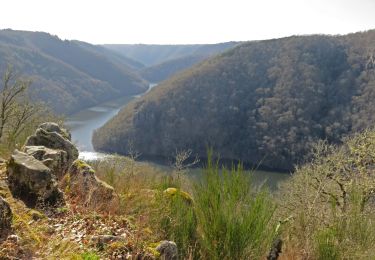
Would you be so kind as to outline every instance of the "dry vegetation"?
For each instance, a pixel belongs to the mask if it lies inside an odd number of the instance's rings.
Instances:
[[[149,259],[159,258],[155,248],[159,241],[166,239],[176,241],[181,259],[265,259],[273,240],[280,237],[283,241],[283,250],[279,259],[370,259],[374,254],[375,233],[374,202],[373,194],[375,189],[374,167],[375,161],[375,131],[366,131],[346,140],[343,146],[330,146],[323,142],[316,145],[311,163],[299,167],[292,177],[282,185],[275,197],[264,189],[252,185],[250,174],[242,170],[241,166],[228,170],[219,169],[215,161],[209,161],[201,179],[192,181],[179,166],[174,172],[166,174],[148,164],[136,161],[132,158],[118,156],[108,157],[103,160],[89,162],[95,170],[98,177],[114,187],[121,199],[115,214],[91,212],[69,200],[67,206],[54,212],[29,210],[19,201],[12,198],[7,189],[2,186],[1,193],[11,204],[14,214],[13,227],[20,241],[5,241],[0,256],[15,255],[27,258],[32,255],[44,259],[108,259],[120,256],[135,257],[141,255]],[[117,235],[125,240],[100,243],[94,238],[101,235]]]

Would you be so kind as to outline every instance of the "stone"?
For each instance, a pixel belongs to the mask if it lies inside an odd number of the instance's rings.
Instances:
[[[57,124],[51,123],[44,123],[39,126],[34,135],[28,137],[24,146],[24,147],[29,146],[44,146],[51,149],[58,150],[64,150],[67,154],[68,165],[71,165],[72,162],[77,159],[79,154],[77,149],[75,145],[71,141],[70,134],[64,129],[60,128]]]
[[[156,249],[160,254],[161,259],[164,260],[177,260],[178,258],[178,251],[176,243],[172,241],[162,241],[156,248]]]
[[[19,243],[20,241],[20,240],[19,236],[18,236],[14,234],[10,235],[9,235],[7,239],[7,240],[12,242],[15,243]]]
[[[185,201],[190,204],[191,202],[192,204],[193,200],[190,194],[179,189],[175,188],[168,188],[162,192],[165,193],[163,194],[170,196],[170,197],[179,196]]]
[[[96,244],[107,244],[115,242],[126,242],[126,238],[121,236],[105,235],[99,235],[95,236],[92,236],[90,241]]]
[[[0,241],[1,241],[7,238],[8,234],[11,232],[12,218],[12,212],[10,207],[8,203],[0,196]]]
[[[273,242],[269,253],[267,257],[267,260],[276,260],[278,259],[280,254],[282,251],[282,240],[279,238],[278,238],[273,241]]]
[[[113,187],[104,182],[100,180],[96,177],[95,172],[88,164],[81,160],[75,160],[68,171],[68,174],[64,178],[62,182],[62,186],[69,197],[73,198],[77,201],[83,206],[94,210],[110,212],[114,212],[118,207],[119,201],[119,197],[115,192]]]
[[[23,150],[27,154],[32,156],[36,159],[40,161],[49,168],[50,168],[53,174],[59,179],[61,179],[66,173],[69,167],[69,164],[67,152],[60,150],[51,149],[44,146],[25,146]]]
[[[63,205],[63,193],[59,190],[56,178],[49,168],[32,156],[22,152],[15,150],[10,159],[7,170],[9,188],[14,197],[18,198],[25,202],[26,205],[33,208],[37,206],[37,203],[42,203],[47,206]]]
[[[65,138],[71,141],[71,135],[69,131],[63,128],[59,128],[61,127],[56,123],[52,122],[46,122],[39,125],[39,128],[43,129],[48,132],[55,132],[61,135]]]

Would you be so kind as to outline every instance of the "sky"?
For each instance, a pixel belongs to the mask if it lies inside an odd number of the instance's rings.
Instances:
[[[80,40],[95,44],[114,43],[180,44],[211,43],[234,41],[258,40],[283,37],[292,35],[321,34],[345,34],[353,32],[375,29],[375,0],[201,0],[54,0],[7,0],[1,2],[0,29],[10,28],[16,30],[43,31],[56,35],[62,39],[73,39]]]

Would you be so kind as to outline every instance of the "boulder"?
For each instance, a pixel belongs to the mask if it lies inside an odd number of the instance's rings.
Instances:
[[[83,206],[94,210],[103,211],[115,211],[119,203],[119,199],[118,195],[114,191],[113,187],[104,182],[100,180],[96,177],[95,172],[90,166],[81,160],[75,160],[68,171],[68,174],[63,178],[62,186],[68,196],[75,199],[79,203]]]
[[[62,150],[56,150],[48,148],[44,146],[25,146],[24,148],[24,152],[32,156],[36,159],[40,161],[49,168],[50,168],[53,174],[59,179],[61,179],[66,173],[69,167],[69,164],[67,152],[66,152]]]
[[[71,165],[72,162],[77,159],[79,154],[78,150],[74,144],[72,144],[70,134],[67,130],[60,128],[57,124],[53,123],[44,123],[39,126],[34,135],[28,137],[24,147],[29,146],[44,146],[48,148],[58,150],[64,150],[67,154],[68,165]]]
[[[37,203],[42,203],[47,206],[54,206],[63,204],[63,194],[58,188],[57,179],[50,169],[41,162],[32,156],[22,152],[15,150],[10,159],[7,170],[9,188],[14,196],[24,201],[27,206],[32,207],[37,206]]]
[[[178,258],[178,251],[176,243],[172,241],[162,241],[156,248],[156,249],[160,254],[161,259],[164,260],[177,260]]]
[[[12,212],[10,207],[8,203],[0,196],[0,241],[4,240],[7,237],[11,230],[12,218]]]
[[[70,132],[66,129],[60,127],[57,123],[51,122],[46,122],[39,125],[39,128],[43,129],[48,132],[55,132],[59,134],[70,141],[71,141],[71,136]]]

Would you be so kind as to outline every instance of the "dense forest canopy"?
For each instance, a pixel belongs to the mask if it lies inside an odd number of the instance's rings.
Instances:
[[[244,43],[224,53],[209,59],[165,81],[142,98],[136,100],[123,109],[119,114],[94,134],[93,142],[96,150],[126,154],[130,143],[145,156],[171,156],[176,150],[191,149],[201,156],[205,156],[207,147],[211,147],[225,159],[236,159],[278,169],[292,169],[295,164],[301,162],[313,143],[323,138],[332,143],[340,143],[343,136],[373,125],[375,118],[375,30],[343,36],[326,36],[322,35],[296,36],[286,38]]]
[[[64,41],[55,36],[46,33],[8,30],[0,30],[0,70],[4,72],[8,65],[12,65],[18,73],[31,78],[33,82],[30,89],[36,98],[48,102],[56,112],[69,113],[76,111],[85,107],[94,105],[107,100],[115,98],[119,95],[134,95],[145,91],[149,84],[134,71],[143,67],[139,62],[129,59],[102,47],[76,41]]]

